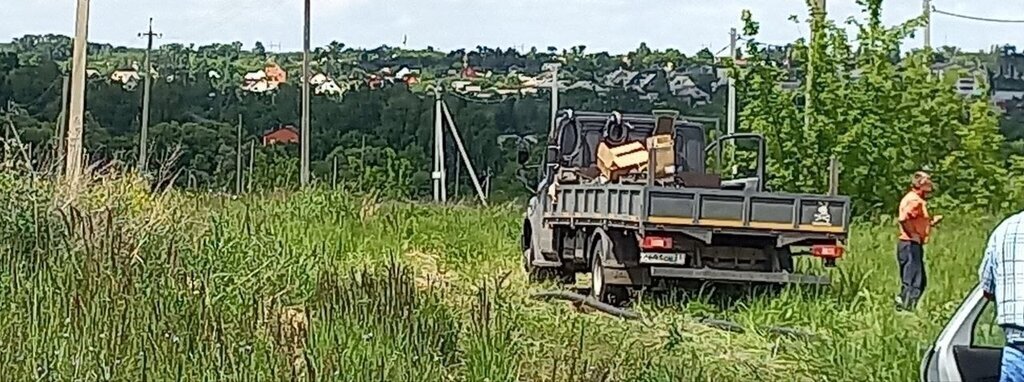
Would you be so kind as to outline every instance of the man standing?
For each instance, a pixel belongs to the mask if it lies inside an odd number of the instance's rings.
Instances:
[[[990,235],[979,271],[980,282],[986,297],[996,303],[996,322],[1004,330],[1006,341],[1003,351],[1000,381],[1024,382],[1024,213],[1019,213],[1003,221]]]
[[[901,277],[902,285],[901,293],[897,299],[897,308],[903,310],[914,310],[924,290],[927,282],[924,260],[924,251],[923,246],[927,243],[932,227],[942,220],[942,216],[930,217],[927,208],[927,200],[933,190],[933,184],[929,174],[922,172],[917,172],[912,176],[911,189],[902,200],[899,205],[898,216],[900,231],[897,254]]]

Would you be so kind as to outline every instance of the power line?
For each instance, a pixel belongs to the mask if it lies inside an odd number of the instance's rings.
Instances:
[[[932,12],[952,17],[976,21],[999,23],[1008,23],[1017,24],[1024,23],[1024,20],[999,19],[965,15],[940,10],[932,6]]]

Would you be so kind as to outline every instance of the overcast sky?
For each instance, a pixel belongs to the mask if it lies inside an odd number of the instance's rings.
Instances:
[[[407,35],[409,48],[433,47],[444,50],[483,46],[539,48],[586,45],[589,51],[626,52],[645,42],[654,49],[677,48],[690,55],[707,46],[716,52],[727,45],[729,27],[740,27],[741,10],[750,9],[763,28],[760,40],[775,43],[789,42],[808,33],[807,27],[787,20],[791,14],[806,18],[805,0],[312,0],[312,45],[317,46],[336,40],[355,47],[400,46]],[[302,0],[92,0],[90,41],[142,47],[145,41],[136,34],[145,30],[148,18],[153,16],[156,31],[164,34],[157,43],[203,43],[241,41],[248,47],[261,40],[268,49],[300,50],[302,41]],[[1,0],[0,39],[8,40],[27,34],[55,33],[73,35],[75,0]],[[944,15],[934,15],[933,45],[954,45],[973,51],[1007,43],[1024,47],[1024,25],[966,21]],[[1024,19],[1024,0],[933,0],[939,10],[981,17]],[[886,0],[883,19],[892,25],[921,14],[921,0]],[[860,12],[854,0],[828,0],[829,17],[840,22]],[[914,45],[921,46],[920,35]]]

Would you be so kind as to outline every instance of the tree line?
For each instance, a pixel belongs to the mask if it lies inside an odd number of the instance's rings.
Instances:
[[[736,80],[740,103],[740,130],[761,132],[768,140],[769,185],[776,191],[825,192],[829,158],[836,157],[844,166],[840,192],[852,197],[859,212],[888,211],[905,189],[906,177],[915,170],[932,170],[942,188],[940,203],[988,210],[1016,206],[1024,160],[1006,149],[1007,140],[999,131],[1000,115],[986,97],[962,97],[954,91],[955,72],[941,78],[929,69],[933,52],[900,50],[921,20],[886,27],[880,20],[881,0],[866,1],[855,37],[830,20],[809,20],[816,37],[788,44],[785,57],[757,40],[758,25],[750,13],[744,15],[746,45],[739,61],[726,60]],[[254,170],[245,176],[254,188],[296,187],[299,150],[293,145],[262,147],[257,140],[267,129],[283,124],[298,124],[300,89],[292,81],[265,95],[239,91],[241,76],[271,60],[281,64],[290,74],[298,72],[299,55],[268,52],[261,43],[248,51],[238,43],[203,46],[164,45],[153,56],[162,77],[152,83],[150,168],[160,168],[172,160],[178,186],[231,191],[238,171]],[[359,89],[338,97],[313,97],[311,161],[315,181],[332,183],[337,162],[338,183],[349,189],[383,191],[395,197],[418,198],[429,195],[433,131],[433,97],[412,91],[402,83],[379,90]],[[587,52],[585,47],[524,52],[480,47],[473,51],[408,50],[388,47],[360,51],[335,42],[316,50],[314,68],[335,78],[358,77],[384,67],[407,66],[421,68],[424,81],[435,80],[462,66],[464,56],[480,70],[539,72],[543,63],[559,59],[568,80],[597,79],[618,68],[642,69],[673,63],[677,67],[715,61],[707,50],[690,57],[674,50],[653,51],[644,45],[622,56]],[[69,38],[58,36],[36,36],[0,46],[0,104],[7,122],[40,160],[53,152]],[[544,134],[550,121],[549,94],[484,101],[451,94],[445,96],[476,169],[488,178],[494,198],[515,198],[526,194],[515,148],[498,145],[500,135]],[[88,82],[85,145],[92,161],[120,160],[131,163],[137,155],[141,88],[129,89],[97,77]],[[653,103],[619,87],[602,94],[580,89],[562,94],[562,106],[577,109],[646,113],[656,108],[673,108],[689,114],[725,119],[725,91],[717,91],[710,105],[695,107],[666,93]],[[90,61],[110,70],[142,60],[141,51],[90,44]],[[454,185],[458,157],[448,155],[450,188],[471,196],[471,183],[464,175]],[[244,164],[236,167],[236,123],[241,115]],[[806,68],[813,68],[814,77],[808,92]],[[779,85],[796,80],[799,90]],[[255,142],[253,158],[248,158],[250,142]],[[224,76],[207,76],[212,69]]]

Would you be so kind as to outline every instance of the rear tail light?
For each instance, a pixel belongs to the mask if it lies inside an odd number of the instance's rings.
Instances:
[[[825,259],[830,259],[832,260],[840,258],[844,255],[845,250],[843,246],[839,245],[815,245],[811,247],[811,252],[813,256]]]
[[[645,236],[642,241],[641,248],[647,250],[667,249],[671,249],[673,245],[671,237],[651,236]]]

